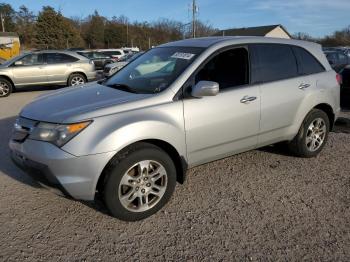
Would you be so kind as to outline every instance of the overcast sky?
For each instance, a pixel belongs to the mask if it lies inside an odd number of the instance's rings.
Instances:
[[[213,26],[222,29],[237,27],[244,27],[274,24],[281,24],[285,26],[289,32],[293,33],[298,32],[306,32],[313,36],[323,36],[332,32],[338,29],[342,29],[350,24],[350,0],[197,0],[199,8],[199,19],[209,23]],[[69,17],[73,16],[82,17],[92,13],[96,9],[101,15],[109,17],[123,15],[127,16],[133,21],[147,21],[151,22],[161,18],[166,18],[175,19],[187,24],[191,20],[189,9],[191,0],[175,0],[171,1],[167,0],[12,0],[10,1],[2,1],[9,3],[16,9],[23,4],[35,12],[39,11],[43,5],[50,5],[57,9],[60,9],[64,15]]]

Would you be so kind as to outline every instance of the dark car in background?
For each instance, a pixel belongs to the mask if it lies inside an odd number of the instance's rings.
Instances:
[[[332,68],[338,73],[345,67],[350,64],[350,57],[346,55],[343,51],[339,50],[326,50],[324,52]]]
[[[101,52],[93,51],[78,51],[77,53],[93,61],[95,65],[96,70],[103,70],[106,65],[112,63],[114,63],[114,61],[112,57],[105,54]]]
[[[335,71],[341,75],[342,81],[341,87],[340,96],[341,107],[348,109],[350,108],[350,52],[348,48],[344,47],[331,47],[329,48],[324,48],[323,50],[330,64]]]

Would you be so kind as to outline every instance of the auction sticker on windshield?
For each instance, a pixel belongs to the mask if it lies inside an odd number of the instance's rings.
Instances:
[[[192,59],[195,55],[195,54],[188,53],[176,52],[175,54],[171,56],[171,58],[182,59],[188,60]]]

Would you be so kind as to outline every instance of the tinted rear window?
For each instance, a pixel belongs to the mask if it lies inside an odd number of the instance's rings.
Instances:
[[[281,80],[290,78],[298,76],[297,63],[291,47],[287,45],[271,44],[257,44],[251,46],[252,56],[253,54],[252,71],[252,82],[255,83],[267,82]]]
[[[312,74],[323,72],[325,71],[324,67],[320,64],[316,58],[307,51],[302,48],[298,47],[293,47],[293,50],[296,56],[298,61],[299,73],[303,75],[307,75]]]

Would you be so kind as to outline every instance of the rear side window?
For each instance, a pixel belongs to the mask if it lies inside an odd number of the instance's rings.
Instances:
[[[258,44],[250,46],[252,53],[253,58],[252,61],[252,83],[261,83],[280,80],[291,78],[298,76],[297,63],[291,47],[287,45],[271,44]]]
[[[293,47],[293,50],[297,58],[299,70],[300,75],[307,75],[319,73],[325,71],[324,67],[323,67],[317,59],[307,51],[302,48],[298,47]]]
[[[69,63],[73,62],[78,61],[78,59],[72,56],[64,54],[58,53],[47,53],[46,56],[46,61],[48,64],[65,63]]]

